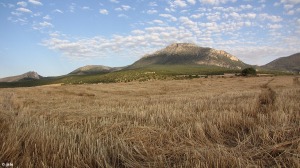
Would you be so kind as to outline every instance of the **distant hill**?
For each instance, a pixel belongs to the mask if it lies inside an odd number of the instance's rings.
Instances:
[[[22,81],[35,80],[40,79],[43,77],[41,76],[36,72],[32,71],[29,72],[25,73],[21,75],[8,77],[0,79],[0,82],[15,82]]]
[[[282,57],[275,60],[263,66],[261,66],[262,68],[276,70],[290,71],[295,72],[300,72],[300,53],[297,53],[286,57]]]
[[[167,46],[167,47],[152,54],[147,55],[143,57],[128,67],[131,68],[137,68],[146,67],[150,65],[209,65],[227,68],[234,69],[241,69],[248,66],[248,65],[244,63],[234,56],[226,52],[221,50],[217,50],[209,48],[200,47],[194,44],[188,43],[177,43]]]
[[[75,70],[68,74],[73,75],[86,75],[99,74],[103,74],[108,73],[114,71],[120,70],[124,67],[111,67],[100,65],[86,65],[88,66],[84,66],[79,68]]]

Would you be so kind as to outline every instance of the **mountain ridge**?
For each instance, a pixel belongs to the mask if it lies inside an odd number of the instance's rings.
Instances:
[[[295,72],[300,72],[300,53],[296,53],[289,56],[281,57],[274,60],[260,67],[274,70],[279,70]]]
[[[211,65],[218,66],[226,68],[239,69],[249,66],[238,59],[238,58],[222,50],[218,50],[211,48],[205,47],[201,47],[191,43],[175,43],[168,46],[163,49],[157,51],[152,54],[148,54],[146,55],[129,66],[131,68],[135,68],[158,64],[159,65],[164,64],[175,65],[181,64],[188,65],[186,64],[197,65]]]

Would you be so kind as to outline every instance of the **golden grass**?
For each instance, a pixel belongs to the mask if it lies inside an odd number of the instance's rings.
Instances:
[[[130,167],[134,168],[143,167],[300,167],[300,87],[293,82],[293,77],[251,77],[253,78],[202,79],[167,81],[136,82],[111,84],[56,86],[28,88],[0,89],[0,162],[11,162],[16,167]]]

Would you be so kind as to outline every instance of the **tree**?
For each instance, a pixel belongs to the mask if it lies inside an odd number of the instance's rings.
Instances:
[[[256,74],[256,70],[252,67],[248,67],[250,68],[246,68],[242,70],[242,76],[255,76]]]

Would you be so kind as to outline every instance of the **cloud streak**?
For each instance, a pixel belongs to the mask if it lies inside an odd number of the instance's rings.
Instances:
[[[28,2],[34,5],[38,5],[39,6],[44,5],[38,0],[28,0]]]
[[[22,8],[18,8],[15,10],[21,12],[26,13],[32,13],[32,11],[26,8],[20,7]]]

